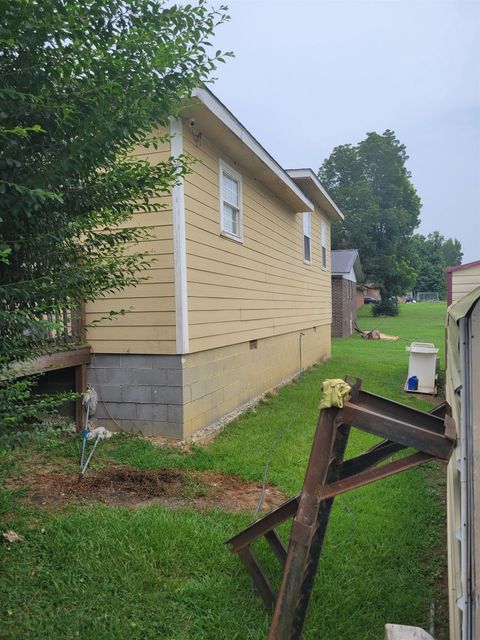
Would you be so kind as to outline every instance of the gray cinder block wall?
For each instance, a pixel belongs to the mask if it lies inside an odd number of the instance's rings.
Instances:
[[[98,424],[114,430],[122,429],[150,435],[160,434],[177,438],[183,438],[183,389],[182,356],[170,355],[95,354],[88,371],[88,381],[97,391],[99,400],[95,416]]]

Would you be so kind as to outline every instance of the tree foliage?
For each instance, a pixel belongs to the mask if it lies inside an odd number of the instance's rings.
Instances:
[[[357,145],[346,144],[335,148],[329,158],[324,161],[319,171],[319,178],[345,215],[345,221],[334,224],[332,245],[333,249],[352,248],[358,249],[366,279],[380,289],[383,299],[402,293],[413,284],[415,276],[413,264],[412,235],[419,222],[420,200],[412,183],[410,174],[405,165],[408,158],[405,146],[398,141],[393,131],[387,130],[382,134],[371,132]]]
[[[461,263],[462,258],[461,243],[456,239],[446,239],[437,230],[425,236],[418,234],[413,237],[414,247],[416,256],[417,272],[414,289],[417,291],[423,291],[438,292],[440,297],[445,297],[446,289],[444,269],[449,266],[454,266]]]
[[[445,267],[449,267],[458,265],[462,264],[463,254],[460,241],[457,239],[448,238],[443,242],[442,249],[444,260]]]
[[[136,145],[155,146],[159,141],[151,137],[152,130],[177,112],[194,87],[208,80],[219,61],[223,61],[222,52],[209,52],[209,39],[218,25],[228,19],[225,7],[210,9],[203,0],[194,5],[177,6],[151,0],[0,0],[2,23],[0,27],[0,295],[0,373],[5,380],[11,362],[31,357],[44,348],[41,314],[54,312],[138,283],[152,259],[135,245],[148,237],[148,229],[127,225],[136,211],[158,211],[158,197],[168,191],[173,183],[188,170],[186,158],[166,161],[153,166],[129,154]]]

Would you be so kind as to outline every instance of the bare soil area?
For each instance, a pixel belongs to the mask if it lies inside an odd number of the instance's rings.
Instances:
[[[8,487],[26,487],[28,491],[27,499],[33,504],[54,507],[59,507],[71,503],[82,503],[101,502],[108,505],[138,508],[154,504],[159,504],[173,508],[188,507],[203,509],[220,509],[226,511],[252,511],[256,508],[261,492],[261,484],[242,480],[238,478],[215,472],[204,472],[165,468],[152,470],[144,470],[120,466],[110,466],[96,471],[91,470],[80,480],[78,474],[55,470],[50,470],[12,479],[7,482]],[[267,484],[261,511],[269,511],[282,503],[287,497],[276,487]]]

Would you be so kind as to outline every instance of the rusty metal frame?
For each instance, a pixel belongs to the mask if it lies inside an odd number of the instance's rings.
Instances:
[[[237,553],[266,607],[274,610],[268,640],[298,640],[301,636],[311,593],[335,496],[434,460],[447,462],[452,452],[456,437],[455,425],[443,406],[428,414],[361,390],[361,379],[354,379],[349,399],[342,409],[333,408],[321,411],[315,433],[302,491],[227,541],[232,552]],[[263,536],[283,568],[283,577],[277,594],[250,546]],[[344,461],[344,456],[352,426],[385,439],[361,455]],[[288,551],[276,530],[277,525],[293,518]],[[416,452],[382,464],[384,460],[408,448],[414,448]]]

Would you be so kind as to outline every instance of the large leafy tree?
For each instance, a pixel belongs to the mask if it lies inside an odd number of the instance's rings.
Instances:
[[[420,200],[412,183],[410,174],[406,167],[407,156],[405,146],[398,141],[393,131],[387,130],[382,134],[371,132],[357,145],[346,144],[336,147],[320,168],[318,176],[345,215],[345,221],[334,225],[332,246],[336,249],[347,248],[359,249],[361,261],[367,280],[378,286],[384,299],[403,292],[413,284],[415,275],[414,256],[411,239],[415,228],[419,225]]]
[[[426,237],[422,235],[415,235],[413,239],[417,258],[417,272],[414,290],[419,291],[438,292],[441,298],[443,296],[445,287],[443,270],[445,266],[443,250],[444,238],[438,231],[434,231]]]
[[[457,239],[448,238],[448,239],[444,241],[442,248],[444,259],[445,267],[449,267],[459,265],[462,263],[463,255],[461,244],[459,240]]]
[[[195,86],[208,81],[218,61],[223,61],[221,52],[209,52],[209,39],[218,25],[227,19],[226,8],[210,9],[203,0],[192,5],[176,6],[155,0],[0,0],[0,265],[0,395],[7,392],[5,379],[11,362],[30,357],[42,349],[42,316],[139,282],[151,259],[133,246],[148,235],[148,230],[123,224],[130,221],[135,211],[158,210],[158,200],[187,169],[186,158],[162,162],[154,166],[129,154],[133,146],[158,144],[151,132],[159,125],[167,125],[169,116],[176,114]]]
[[[438,292],[441,298],[446,295],[446,287],[445,282],[444,269],[449,266],[454,266],[461,263],[462,258],[461,243],[456,239],[446,239],[437,230],[425,236],[418,234],[413,237],[414,244],[414,248],[417,258],[417,272],[414,290],[421,291]]]

